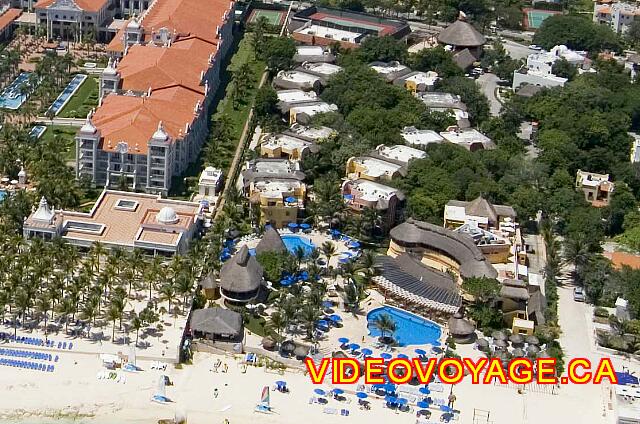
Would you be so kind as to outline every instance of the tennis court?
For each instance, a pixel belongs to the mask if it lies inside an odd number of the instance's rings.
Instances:
[[[253,24],[258,18],[262,17],[266,18],[270,25],[278,26],[282,24],[284,20],[285,16],[285,12],[276,10],[257,9],[253,9],[249,17],[248,22]]]
[[[559,13],[555,11],[535,10],[530,9],[526,11],[526,24],[527,28],[534,29],[538,29],[541,25],[544,20],[549,17]]]

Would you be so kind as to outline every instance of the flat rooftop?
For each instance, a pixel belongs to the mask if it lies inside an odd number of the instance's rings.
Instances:
[[[369,66],[379,74],[383,74],[384,75],[394,73],[405,70],[409,69],[408,67],[397,62],[390,62],[388,63],[373,63]]]
[[[444,108],[459,109],[466,110],[466,105],[462,102],[460,97],[456,95],[450,93],[438,92],[427,92],[419,94],[418,98],[424,102],[427,107],[436,108]]]
[[[278,198],[291,195],[295,190],[300,188],[305,184],[299,181],[279,179],[274,179],[272,180],[264,180],[256,181],[253,186],[254,190],[260,192],[261,196],[272,198]]]
[[[366,175],[367,175],[373,178],[381,177],[386,175],[390,177],[402,168],[402,166],[379,159],[367,157],[360,157],[355,159],[354,158],[354,162],[361,165],[366,169]]]
[[[319,56],[324,54],[324,48],[321,46],[315,46],[301,45],[296,47],[296,50],[298,55]]]
[[[262,173],[282,174],[293,173],[299,170],[299,166],[294,162],[290,161],[286,159],[257,159],[251,162],[247,168],[255,172]]]
[[[387,200],[400,191],[399,189],[391,187],[376,182],[360,179],[352,182],[352,186],[359,194],[360,198],[366,201],[377,201],[381,199]]]
[[[292,125],[288,131],[302,137],[316,141],[328,138],[338,133],[334,129],[327,127],[322,126],[318,127],[310,127],[301,125],[296,123]]]
[[[333,75],[341,71],[343,68],[340,66],[324,62],[319,63],[307,63],[303,64],[302,69],[310,71],[319,74],[328,76]]]
[[[338,110],[337,106],[334,104],[329,104],[325,102],[319,102],[313,104],[296,106],[292,107],[290,111],[295,115],[299,113],[304,113],[311,116],[320,113],[334,112]]]
[[[217,183],[222,176],[222,171],[223,170],[209,166],[204,169],[204,170],[201,174],[199,180],[199,184],[206,183]]]
[[[438,79],[438,74],[434,72],[416,72],[402,78],[406,81],[410,81],[418,84],[433,85]]]
[[[430,130],[419,130],[413,127],[405,127],[401,133],[401,135],[406,142],[413,145],[425,146],[432,143],[440,143],[444,140],[437,132]]]
[[[319,76],[309,74],[304,72],[294,70],[292,71],[283,71],[279,73],[277,77],[283,80],[299,83],[308,83],[313,84],[317,81],[319,81]]]
[[[447,141],[455,144],[464,145],[469,145],[475,143],[482,143],[485,148],[490,145],[494,145],[491,139],[475,129],[464,129],[466,130],[452,131],[448,131],[440,132],[440,135]]]
[[[303,34],[324,38],[333,39],[337,41],[345,41],[353,43],[356,43],[358,38],[362,36],[363,34],[359,32],[354,32],[332,28],[315,24],[311,24],[293,31]]]
[[[289,90],[281,90],[277,91],[278,100],[285,103],[297,103],[317,101],[318,97],[316,93],[312,91],[305,91],[297,89],[291,89]]]
[[[273,149],[280,147],[288,150],[292,150],[296,149],[300,150],[312,145],[313,143],[290,135],[284,134],[278,134],[276,135],[270,135],[262,142],[262,146],[266,148]]]
[[[182,232],[187,231],[195,222],[200,212],[200,205],[197,203],[164,199],[154,195],[105,190],[89,213],[62,211],[63,225],[65,229],[63,238],[97,241],[108,244],[134,247],[136,240],[175,246],[179,241]],[[160,211],[167,207],[175,211],[175,220],[169,223],[156,220]]]
[[[410,147],[402,145],[387,146],[381,145],[376,148],[378,154],[386,158],[392,159],[403,163],[408,164],[410,160],[422,158],[426,157],[426,153],[424,151]]]

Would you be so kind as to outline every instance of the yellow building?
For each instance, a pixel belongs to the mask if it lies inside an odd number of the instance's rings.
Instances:
[[[285,227],[290,223],[297,223],[298,210],[304,207],[304,202],[306,195],[306,186],[304,182],[305,175],[300,169],[299,163],[285,159],[256,159],[247,163],[242,173],[244,193],[253,204],[259,205],[261,224],[269,224],[277,228]]]
[[[286,134],[279,134],[275,135],[267,135],[262,141],[260,147],[261,156],[265,158],[283,158],[293,160],[302,160],[306,154],[317,150],[316,145],[312,142]]]
[[[367,156],[361,157],[353,157],[348,159],[346,166],[346,175],[348,179],[353,180],[362,179],[377,182],[391,181],[395,178],[406,174],[406,168],[399,164],[376,158]]]

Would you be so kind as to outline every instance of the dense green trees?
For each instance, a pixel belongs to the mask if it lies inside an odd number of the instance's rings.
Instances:
[[[621,44],[619,38],[609,27],[593,23],[590,18],[573,15],[554,15],[544,20],[542,24],[535,34],[533,42],[548,50],[557,45],[565,45],[570,48],[576,50],[584,50],[588,51],[592,54],[605,50],[610,50],[621,51]]]
[[[412,69],[420,71],[435,71],[443,78],[455,76],[460,76],[464,74],[462,70],[453,60],[453,54],[445,49],[441,46],[433,48],[421,50],[410,58],[409,63]]]
[[[390,36],[386,36],[382,37],[369,37],[364,40],[357,52],[359,59],[366,63],[377,61],[387,62],[392,61],[397,61],[404,63],[407,57],[407,51],[405,43]]]

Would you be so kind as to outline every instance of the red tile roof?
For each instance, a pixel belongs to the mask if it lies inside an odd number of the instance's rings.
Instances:
[[[640,269],[640,255],[638,255],[622,252],[605,252],[604,256],[610,259],[614,267],[618,269],[626,265],[634,269]]]
[[[5,30],[5,28],[9,25],[22,14],[22,9],[10,8],[5,13],[0,16],[0,32]]]
[[[81,10],[91,12],[99,12],[102,8],[107,6],[108,0],[72,0]],[[39,0],[35,5],[35,9],[45,9],[50,7],[57,0]]]

